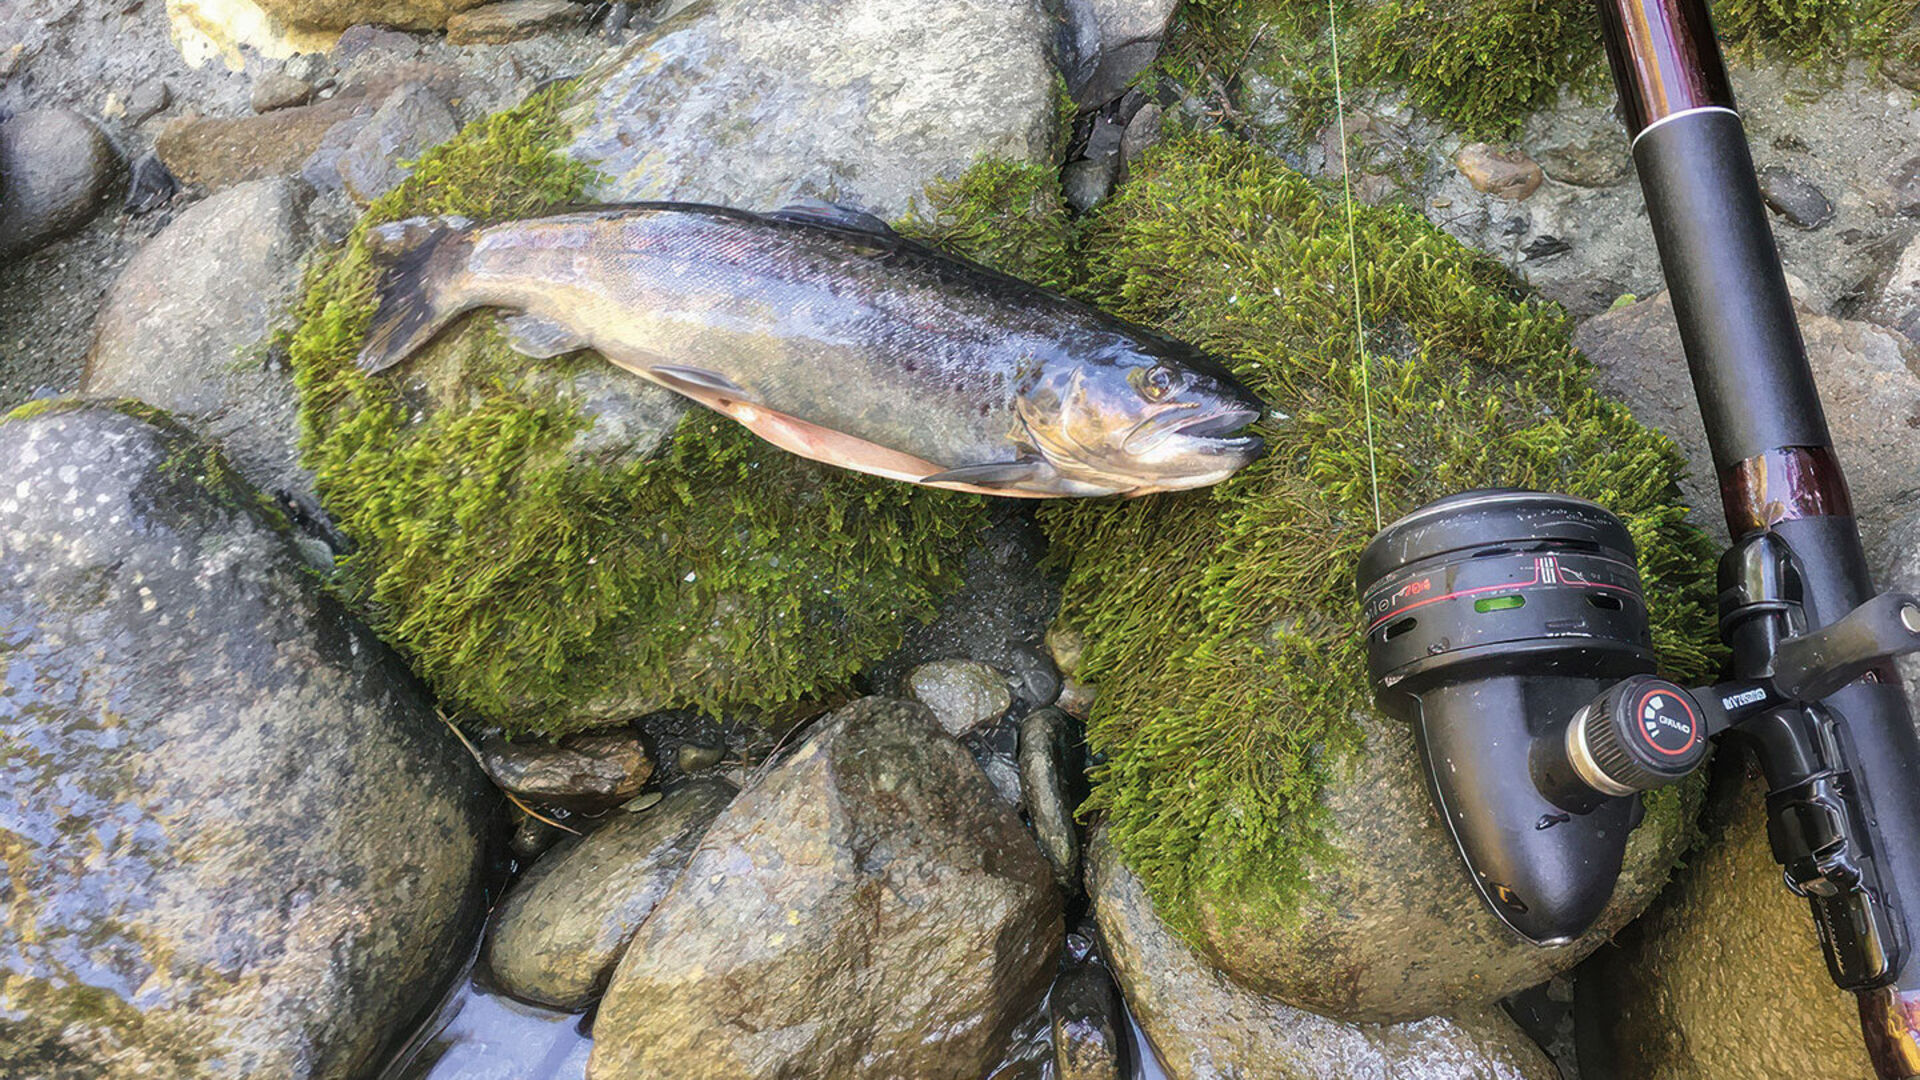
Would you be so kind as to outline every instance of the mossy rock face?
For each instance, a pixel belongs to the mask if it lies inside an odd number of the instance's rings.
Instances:
[[[1393,1020],[1494,999],[1575,962],[1586,949],[1538,950],[1517,941],[1484,912],[1422,787],[1409,729],[1370,716],[1353,571],[1359,550],[1377,529],[1371,472],[1378,470],[1379,519],[1389,520],[1439,496],[1478,486],[1520,486],[1590,497],[1622,516],[1636,540],[1659,652],[1675,677],[1701,677],[1709,667],[1711,549],[1676,500],[1674,447],[1595,392],[1560,313],[1516,294],[1502,272],[1408,212],[1354,208],[1360,279],[1353,281],[1343,208],[1275,160],[1219,137],[1192,137],[1160,146],[1078,238],[1088,298],[1226,356],[1255,391],[1291,417],[1269,434],[1269,455],[1213,490],[1122,503],[1051,503],[1040,512],[1058,558],[1068,566],[1061,619],[1087,636],[1080,677],[1098,687],[1087,739],[1105,757],[1087,813],[1106,815],[1113,842],[1169,922],[1243,983],[1339,1016]],[[1686,813],[1650,813],[1607,926],[1619,926],[1651,898],[1684,840]],[[1355,288],[1365,317],[1369,363],[1356,362]],[[1407,910],[1378,910],[1379,897],[1418,898]]]
[[[1807,903],[1786,891],[1766,838],[1765,784],[1748,754],[1725,754],[1715,768],[1713,806],[1705,821],[1705,840],[1657,908],[1622,934],[1619,949],[1605,949],[1580,979],[1580,1023],[1589,1025],[1612,1056],[1599,1076],[1636,1080],[1716,1080],[1727,1077],[1807,1077],[1872,1079],[1876,1074],[1862,1046],[1856,1001],[1831,983]]]
[[[369,225],[419,214],[457,213],[482,221],[531,216],[581,197],[592,171],[564,157],[563,86],[477,124],[423,157],[408,181],[375,203],[345,245],[313,273],[290,348],[303,405],[306,457],[325,505],[358,548],[343,562],[341,585],[348,596],[448,699],[516,730],[556,734],[670,705],[777,707],[835,687],[898,643],[900,620],[926,614],[954,579],[970,535],[982,518],[981,499],[871,479],[806,461],[768,446],[731,422],[610,370],[592,353],[557,362],[532,362],[507,350],[492,313],[478,313],[388,376],[364,377],[353,364],[371,311],[376,270],[363,247]]]

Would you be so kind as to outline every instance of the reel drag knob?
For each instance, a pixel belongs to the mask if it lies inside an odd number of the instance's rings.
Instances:
[[[1706,755],[1705,721],[1700,707],[1687,690],[1665,679],[1642,675],[1620,681],[1579,712],[1567,727],[1567,758],[1580,779],[1596,791],[1609,796],[1624,796],[1673,784],[1693,771]]]

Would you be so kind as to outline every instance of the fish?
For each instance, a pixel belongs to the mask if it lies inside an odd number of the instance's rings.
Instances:
[[[621,368],[725,415],[775,446],[832,466],[938,488],[1013,497],[1133,496],[1202,487],[1222,481],[1263,453],[1263,440],[1245,429],[1262,419],[1267,407],[1216,357],[1068,298],[912,241],[864,211],[820,202],[764,213],[695,203],[642,202],[582,209],[482,226],[458,217],[412,218],[371,228],[366,250],[384,265],[358,366],[372,374],[399,365],[467,311],[500,308],[510,347],[536,360],[590,348]]]

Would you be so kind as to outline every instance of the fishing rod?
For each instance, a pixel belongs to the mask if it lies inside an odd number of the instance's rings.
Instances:
[[[1920,597],[1873,591],[1849,496],[1811,373],[1706,0],[1598,0],[1608,56],[1718,478],[1731,541],[1718,566],[1719,630],[1732,655],[1723,683],[1687,689],[1657,676],[1632,542],[1622,521],[1589,501],[1532,491],[1483,490],[1446,497],[1386,526],[1363,551],[1356,576],[1365,612],[1369,674],[1381,706],[1413,720],[1433,797],[1487,906],[1516,934],[1545,948],[1569,943],[1590,928],[1610,899],[1642,792],[1679,781],[1703,760],[1710,737],[1751,746],[1766,781],[1769,843],[1790,890],[1808,901],[1833,982],[1857,994],[1864,1041],[1879,1077],[1920,1078],[1920,740],[1891,658],[1920,649]]]

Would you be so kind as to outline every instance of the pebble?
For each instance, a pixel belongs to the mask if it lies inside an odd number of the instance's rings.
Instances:
[[[1084,721],[1089,718],[1096,695],[1096,688],[1069,678],[1063,681],[1061,690],[1054,704],[1063,711]]]
[[[1079,213],[1086,213],[1110,194],[1118,173],[1117,158],[1075,160],[1065,166],[1062,175],[1062,182],[1068,203]]]
[[[653,773],[654,765],[639,737],[629,731],[568,736],[556,744],[515,743],[493,735],[482,744],[482,758],[487,774],[502,788],[518,796],[569,806],[581,810],[601,809],[635,797]]]
[[[1758,170],[1758,177],[1764,204],[1796,227],[1809,230],[1820,228],[1832,220],[1834,212],[1831,202],[1814,182],[1797,172],[1781,166],[1768,166]]]
[[[1521,150],[1499,150],[1485,143],[1471,143],[1461,148],[1455,157],[1455,165],[1476,190],[1512,201],[1523,201],[1534,193],[1544,180],[1544,174],[1539,164]]]
[[[180,181],[216,191],[249,180],[296,174],[332,126],[360,112],[372,112],[372,104],[363,98],[338,97],[307,105],[281,109],[263,115],[217,118],[192,115],[177,117],[161,128],[154,147],[169,169]]]
[[[1920,156],[1908,160],[1896,169],[1892,181],[1894,211],[1903,216],[1920,217]]]
[[[1069,715],[1059,708],[1040,708],[1021,720],[1018,757],[1023,803],[1042,850],[1053,867],[1056,883],[1070,894],[1078,890],[1080,882],[1080,839],[1073,815],[1078,803],[1069,781],[1066,759],[1071,755],[1079,765],[1077,725]]]
[[[126,115],[125,120],[128,125],[137,125],[165,110],[172,102],[172,91],[170,85],[163,79],[156,77],[141,82],[129,94],[125,103]]]
[[[122,168],[118,153],[99,127],[79,114],[65,109],[34,109],[0,121],[0,259],[22,255],[85,225],[106,199]]]
[[[919,665],[908,674],[907,685],[911,696],[929,708],[946,732],[957,737],[1000,718],[1012,706],[1012,698],[1004,675],[987,664],[971,660],[941,660]]]
[[[1046,632],[1044,644],[1054,663],[1062,675],[1070,678],[1079,672],[1085,648],[1085,634],[1056,622]]]
[[[166,205],[179,190],[178,183],[154,151],[149,150],[136,160],[131,167],[127,194],[123,206],[126,213],[135,216],[143,215]]]
[[[1048,1002],[1056,1080],[1122,1080],[1122,1044],[1129,1034],[1124,1023],[1117,988],[1108,970],[1097,962],[1080,962],[1067,965],[1055,980]]]
[[[561,830],[549,823],[534,817],[515,808],[514,816],[518,819],[509,842],[510,851],[517,857],[524,860],[532,860],[546,851],[563,835]]]
[[[281,72],[268,72],[257,80],[251,90],[250,103],[254,113],[266,113],[281,109],[307,104],[314,96],[314,87],[310,82]]]
[[[1161,136],[1161,127],[1165,110],[1157,103],[1147,102],[1136,112],[1126,126],[1121,143],[1121,154],[1124,164],[1130,165],[1137,161],[1146,149],[1158,142]]]
[[[688,742],[681,744],[676,753],[676,762],[681,771],[689,773],[698,772],[711,768],[716,765],[725,757],[726,746],[712,746]]]
[[[364,206],[399,184],[412,170],[400,163],[417,157],[422,151],[455,135],[458,124],[445,103],[429,88],[415,84],[395,90],[354,137],[335,165],[347,194]]]
[[[456,46],[485,43],[499,44],[519,40],[580,23],[588,10],[586,6],[567,0],[507,0],[463,11],[450,17],[446,25],[448,43]]]

